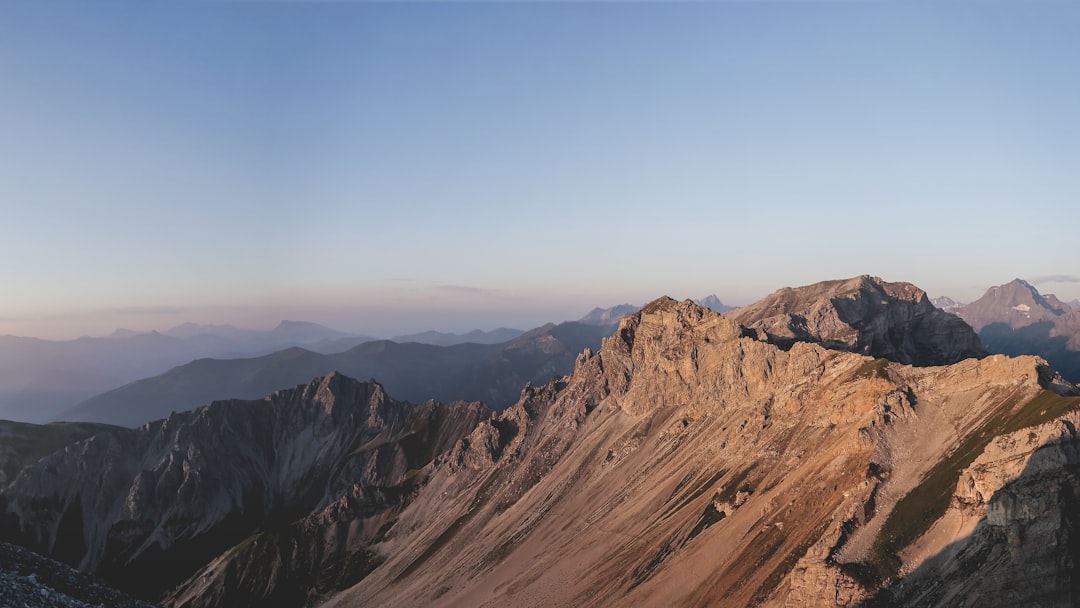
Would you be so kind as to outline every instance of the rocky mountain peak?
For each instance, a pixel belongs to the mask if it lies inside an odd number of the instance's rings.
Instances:
[[[977,331],[991,323],[1005,323],[1011,327],[1016,328],[1043,320],[1051,320],[1069,312],[1069,308],[1053,296],[1043,296],[1033,285],[1021,279],[1016,279],[1006,284],[989,288],[981,298],[963,307],[958,314],[972,325]]]
[[[581,323],[590,325],[607,326],[615,324],[621,319],[637,311],[638,307],[631,304],[621,304],[608,308],[595,308],[577,321]]]
[[[796,342],[817,342],[828,348],[859,353],[920,366],[949,364],[986,354],[974,330],[955,316],[941,311],[932,304],[923,290],[909,283],[891,283],[866,274],[846,280],[826,281],[803,287],[781,289],[752,305],[726,313],[729,318],[758,332],[776,344],[786,347]]]
[[[299,390],[302,394],[300,399],[319,405],[324,413],[330,415],[354,405],[365,403],[371,404],[373,410],[384,404],[386,400],[386,395],[382,386],[373,380],[369,382],[360,382],[335,370],[322,377],[318,377],[299,387],[286,390]]]
[[[730,306],[723,303],[716,294],[711,294],[700,299],[694,301],[698,304],[715,312],[721,313],[726,312],[735,308],[734,306]]]
[[[1053,295],[1043,295],[1027,281],[1017,279],[1006,284],[990,288],[981,298],[961,308],[955,313],[977,330],[983,342],[991,352],[1012,355],[1031,354],[1041,356],[1071,381],[1080,380],[1080,311],[1074,310]]]

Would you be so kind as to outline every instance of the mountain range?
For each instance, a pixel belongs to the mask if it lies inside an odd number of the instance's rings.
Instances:
[[[1075,605],[1079,599],[1080,501],[1080,391],[1039,357],[988,355],[970,326],[937,309],[919,288],[866,276],[777,291],[757,304],[721,315],[691,302],[660,298],[624,319],[597,349],[582,349],[567,376],[523,387],[515,403],[499,413],[475,402],[409,404],[390,397],[381,385],[330,373],[256,400],[223,400],[132,429],[103,426],[39,459],[0,464],[18,472],[0,490],[0,537],[95,573],[125,591],[169,607],[234,606],[740,606]],[[51,425],[18,431],[24,435],[70,432]]]
[[[499,344],[464,343],[448,346],[380,340],[367,342],[337,354],[322,354],[295,347],[254,358],[200,359],[172,369],[160,375],[142,379],[91,398],[58,415],[58,419],[73,421],[94,421],[132,427],[223,398],[253,399],[336,370],[357,378],[378,378],[391,393],[413,402],[431,400],[481,400],[500,410],[514,403],[527,383],[541,384],[571,371],[576,355],[586,348],[597,348],[601,340],[613,328],[570,322],[542,326]]]
[[[468,343],[481,344],[497,344],[510,341],[526,332],[522,330],[507,328],[498,328],[491,331],[475,330],[462,334],[448,333],[431,330],[419,333],[397,336],[392,340],[399,343],[414,342],[439,346],[449,346]]]
[[[87,337],[62,341],[0,335],[0,417],[33,422],[43,422],[89,397],[138,379],[154,375],[197,358],[265,354],[289,346],[300,346],[320,352],[339,352],[372,338],[345,334],[313,323],[292,321],[284,321],[269,331],[244,330],[225,325],[184,324],[167,331],[141,333],[119,330],[110,337]]]

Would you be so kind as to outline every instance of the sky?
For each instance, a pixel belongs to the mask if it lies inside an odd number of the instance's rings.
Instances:
[[[747,304],[778,288],[869,273],[967,302],[1018,276],[1066,300],[1080,297],[1075,237],[1080,216],[1080,4],[1069,2],[912,2],[53,2],[0,2],[0,333],[58,338],[106,334],[116,327],[163,330],[186,321],[266,328],[287,317],[378,336],[428,329],[520,328],[580,317],[594,307],[717,294],[726,304]]]

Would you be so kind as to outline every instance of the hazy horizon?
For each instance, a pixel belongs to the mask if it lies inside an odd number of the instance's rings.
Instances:
[[[1078,269],[1066,250],[1080,218],[1080,125],[1075,112],[1080,94],[1080,6],[1069,3],[392,3],[346,2],[76,3],[0,3],[0,133],[0,274],[4,279],[0,334],[57,338],[110,334],[116,328],[163,331],[186,321],[268,329],[283,319],[311,321],[344,331],[383,337],[431,329],[455,332],[576,319],[595,307],[717,294],[726,304],[746,305],[776,289],[865,274],[914,283],[932,295],[972,301],[990,287],[1020,277],[1066,301],[1080,297]]]
[[[37,321],[17,321],[6,325],[43,328],[44,333],[36,334],[4,332],[0,334],[56,340],[66,340],[84,337],[104,337],[118,331],[165,332],[186,323],[205,325],[229,325],[239,329],[268,331],[285,321],[313,322],[343,332],[383,339],[431,330],[450,333],[464,333],[475,330],[489,331],[500,328],[527,330],[546,324],[577,320],[596,308],[609,308],[623,304],[641,306],[659,297],[698,300],[709,295],[716,295],[728,306],[742,306],[750,304],[768,294],[746,301],[731,300],[715,292],[690,296],[660,294],[647,300],[600,303],[586,308],[541,308],[526,306],[516,314],[504,311],[489,313],[482,309],[473,311],[449,309],[434,317],[415,311],[384,311],[361,313],[350,310],[328,311],[324,309],[267,309],[254,306],[225,309],[171,308],[107,311],[89,311],[81,315],[63,316]],[[1050,290],[1047,286],[1073,283],[1070,277],[1036,277],[1030,281],[1044,295],[1053,294],[1066,302],[1075,298],[1061,295],[1061,291]],[[948,296],[962,303],[968,303],[980,297],[991,286],[987,286],[972,297],[964,298],[951,293],[928,293],[928,297]],[[79,330],[72,334],[70,327],[102,328],[91,332]],[[778,286],[768,293],[784,287],[798,287],[802,284]],[[832,277],[824,280],[845,279],[851,277]]]

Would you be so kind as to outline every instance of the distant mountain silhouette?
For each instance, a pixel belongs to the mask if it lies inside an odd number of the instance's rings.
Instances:
[[[507,328],[499,328],[488,331],[474,330],[464,334],[446,333],[432,330],[418,333],[393,337],[393,341],[400,343],[412,342],[442,346],[470,343],[481,344],[497,344],[511,340],[526,332],[522,330]]]
[[[1031,284],[1018,278],[1007,284],[991,288],[979,299],[959,309],[956,313],[977,330],[988,351],[1012,356],[1029,354],[1041,356],[1066,378],[1074,382],[1080,381],[1080,312],[1062,302],[1053,295],[1043,295]]]
[[[607,308],[595,308],[577,321],[580,323],[598,326],[613,326],[618,323],[621,319],[636,312],[641,307],[629,304],[622,304]]]
[[[134,332],[130,330],[118,330],[109,337],[85,337],[74,340],[60,341],[0,335],[0,418],[32,422],[43,422],[89,397],[131,381],[161,373],[175,366],[203,357],[232,357],[261,355],[292,346],[300,346],[319,352],[340,352],[373,338],[346,334],[313,323],[285,321],[271,331],[237,329],[228,325],[204,325],[186,323],[164,332]]]
[[[522,387],[530,382],[540,384],[571,372],[576,356],[586,348],[597,349],[610,328],[571,322],[542,326],[501,344],[462,344],[444,346],[383,340],[367,342],[340,353],[326,355],[295,347],[254,358],[224,359],[200,359],[174,368],[162,374],[140,380],[88,399],[57,416],[59,420],[104,422],[125,426],[135,426],[220,399],[258,397],[336,370],[357,378],[375,378],[401,398],[417,403],[433,398],[441,401],[480,400],[499,410],[510,405],[518,398]]]
[[[947,296],[940,296],[932,299],[931,302],[934,306],[946,312],[954,313],[965,305]]]
[[[712,294],[694,301],[699,305],[718,313],[723,313],[734,309],[737,307],[726,305],[720,300],[716,294]]]

